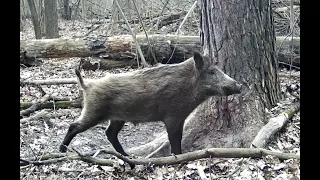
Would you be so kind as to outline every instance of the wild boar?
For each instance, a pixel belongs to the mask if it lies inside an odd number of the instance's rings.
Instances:
[[[123,149],[119,142],[117,135],[127,121],[135,124],[145,122],[163,121],[167,131],[172,153],[177,154],[181,154],[181,141],[184,122],[188,115],[201,103],[212,96],[227,96],[233,94],[237,94],[241,92],[241,85],[213,65],[209,65],[208,58],[195,51],[193,56],[185,61],[177,64],[166,64],[125,73],[115,74],[109,74],[100,79],[92,80],[84,80],[80,74],[80,68],[75,70],[80,88],[83,89],[83,108],[80,116],[78,120],[70,125],[67,133],[60,147],[60,152],[66,152],[66,147],[76,135],[104,121],[110,120],[110,124],[106,132],[106,136],[116,150],[120,153],[126,156],[128,155]]]

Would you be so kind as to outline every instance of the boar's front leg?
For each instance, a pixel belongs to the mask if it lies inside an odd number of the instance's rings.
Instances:
[[[171,153],[176,154],[174,155],[182,154],[181,147],[182,133],[183,129],[184,119],[179,119],[169,118],[171,119],[167,119],[164,121],[168,135],[168,137],[171,147]]]
[[[123,148],[120,143],[117,136],[118,136],[119,131],[121,130],[125,123],[125,121],[114,121],[110,120],[110,124],[108,128],[105,133],[108,139],[112,145],[115,149],[117,151],[120,153],[125,156],[128,156],[128,154],[124,152]]]

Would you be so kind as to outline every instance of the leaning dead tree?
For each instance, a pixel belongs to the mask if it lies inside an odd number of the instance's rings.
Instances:
[[[41,58],[51,58],[74,57],[99,57],[107,60],[101,60],[100,63],[101,69],[107,69],[136,64],[136,48],[134,40],[131,35],[123,35],[119,36],[106,37],[104,36],[90,37],[71,39],[52,39],[32,40],[20,41],[20,64],[26,62],[32,65],[35,64],[28,59]],[[200,50],[201,48],[199,36],[190,36],[164,35],[155,34],[153,35],[148,35],[149,40],[153,45],[153,52],[158,62],[167,63],[175,63],[183,61],[192,56],[193,50]],[[294,55],[292,56],[290,45],[291,43],[291,38],[287,38],[280,36],[276,38],[276,45],[279,61],[289,64],[292,57],[293,57],[292,65],[296,66],[300,66],[300,38],[297,37],[293,39],[293,43]],[[145,35],[137,35],[136,38],[147,61],[153,59],[152,54],[148,51],[149,47],[148,41]],[[84,68],[93,70],[99,66],[93,67],[88,64],[88,67],[84,67]]]
[[[200,41],[203,48],[203,52],[211,57],[212,61],[207,63],[213,63],[222,69],[233,78],[243,84],[243,92],[239,95],[233,95],[226,97],[214,97],[206,101],[195,110],[187,119],[184,126],[182,145],[183,152],[214,147],[250,147],[253,140],[259,131],[267,121],[265,109],[269,109],[276,105],[279,100],[280,87],[277,75],[277,61],[275,57],[275,37],[271,12],[270,0],[255,1],[249,0],[240,1],[235,4],[221,0],[199,0],[198,4],[200,8],[200,25],[201,29],[200,36]],[[148,154],[156,150],[160,155],[167,154],[169,147],[166,143],[167,139],[165,133],[163,135],[151,142],[145,145],[131,149],[131,153],[142,155]],[[162,151],[157,149],[164,144]]]

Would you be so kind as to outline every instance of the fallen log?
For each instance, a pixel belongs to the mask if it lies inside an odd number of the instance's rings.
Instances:
[[[51,85],[68,84],[76,84],[77,82],[76,78],[66,78],[62,79],[54,79],[38,80],[20,80],[20,85]]]
[[[54,101],[45,102],[41,104],[39,105],[41,106],[37,106],[39,110],[40,109],[47,108],[47,109],[60,108],[64,109],[72,107],[75,108],[81,108],[82,106],[81,101],[77,100],[73,100],[73,101]],[[20,109],[26,109],[32,106],[34,104],[31,102],[22,102],[24,101],[20,102]]]
[[[37,120],[44,117],[48,112],[47,110],[43,110],[33,116],[28,117],[20,120],[20,123],[23,123],[21,124],[35,120]]]
[[[279,36],[278,38],[277,36],[276,47],[277,47],[276,50],[277,58],[279,62],[282,62],[290,65],[291,64],[294,66],[300,67],[300,39],[299,37],[295,37],[291,39],[291,37],[289,37]]]
[[[135,64],[136,52],[136,48],[135,43],[131,35],[123,35],[119,36],[107,37],[103,36],[69,39],[50,39],[28,40],[20,41],[20,49],[24,49],[24,57],[49,58],[76,57],[96,57],[116,61],[125,61],[125,64]],[[200,40],[199,36],[189,36],[167,35],[154,34],[152,35],[147,35],[152,45],[157,62],[164,63],[177,63],[183,61],[188,58],[191,57],[194,50],[200,50]],[[290,46],[291,38],[286,38],[281,36],[276,38],[276,48],[278,52],[278,59],[290,65],[291,51]],[[145,35],[137,35],[136,38],[146,59],[150,62],[153,58],[148,50],[149,47],[147,39]],[[300,37],[295,37],[293,41],[293,50],[295,53],[292,64],[299,67],[300,65]]]
[[[130,66],[128,67],[136,68],[137,66],[137,62],[134,60],[128,60],[130,59],[119,61],[120,60],[105,59],[101,59],[98,61],[93,62],[93,63],[89,60],[84,59],[82,66],[83,69],[86,70],[90,70],[94,71],[98,69],[105,70],[115,69],[118,68],[125,67]],[[134,57],[131,58],[134,59]]]
[[[283,127],[290,118],[292,118],[295,113],[300,110],[300,103],[297,103],[276,117],[270,119],[268,123],[259,131],[257,135],[253,141],[251,145],[251,148],[264,148],[267,143],[271,137]]]
[[[40,99],[40,100],[35,103],[30,103],[28,107],[21,111],[20,112],[20,117],[26,116],[37,110],[41,108],[42,104],[46,102],[49,98],[50,100],[50,96],[52,95],[49,94],[47,94]]]
[[[136,56],[136,48],[135,43],[131,35],[124,35],[120,36],[106,37],[104,36],[90,37],[71,39],[50,39],[34,40],[20,41],[20,49],[24,49],[25,55],[29,57],[44,58],[78,57],[97,57],[109,59],[117,61],[132,61]],[[170,57],[171,53],[175,46],[186,48],[181,55],[178,47],[176,56],[184,57],[185,52],[187,52],[198,47],[194,40],[200,45],[199,38],[200,37],[194,36],[191,40],[189,36],[178,36],[148,35],[149,38],[153,45],[156,59],[160,62],[165,59]],[[147,53],[149,48],[147,39],[145,35],[137,35],[136,38],[141,47],[141,49],[147,59],[152,59],[151,54]],[[190,57],[192,52],[190,52]]]

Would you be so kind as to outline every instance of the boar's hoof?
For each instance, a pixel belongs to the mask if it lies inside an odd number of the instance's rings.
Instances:
[[[129,163],[129,165],[132,171],[135,167],[135,164]]]
[[[62,144],[61,146],[60,144],[60,149],[59,149],[61,153],[65,153],[67,151],[67,147],[66,146]]]

